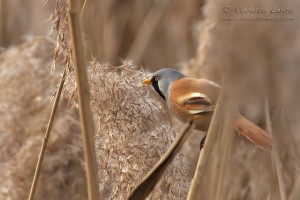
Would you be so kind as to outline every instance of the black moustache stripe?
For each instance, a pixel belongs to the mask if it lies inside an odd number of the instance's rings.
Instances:
[[[158,82],[153,79],[151,79],[151,82],[156,92],[166,101],[166,98],[165,97],[160,90],[158,84]]]

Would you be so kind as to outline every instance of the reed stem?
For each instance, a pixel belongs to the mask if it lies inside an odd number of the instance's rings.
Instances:
[[[60,98],[64,83],[67,70],[67,66],[64,70],[57,93],[55,99],[51,113],[49,121],[47,127],[45,135],[43,141],[39,156],[35,171],[32,184],[31,186],[30,193],[28,199],[29,200],[33,200],[37,186],[39,177],[41,170],[43,161],[47,147],[48,142],[53,124],[53,123],[57,109]]]
[[[214,144],[217,137],[219,126],[219,124],[221,120],[223,112],[224,96],[224,92],[222,91],[219,97],[219,99],[215,109],[209,129],[207,134],[205,143],[200,153],[199,159],[197,165],[194,176],[191,183],[190,189],[188,195],[187,200],[195,200],[200,198],[200,193],[201,193],[200,189],[201,183],[202,183],[204,174],[205,174],[209,156],[212,150]]]
[[[278,185],[280,195],[280,199],[282,200],[286,200],[287,198],[286,192],[285,192],[283,175],[282,170],[282,164],[280,161],[280,159],[277,144],[274,144],[273,148],[272,146],[271,157],[272,161],[274,164]],[[272,137],[273,135],[272,126],[270,113],[270,109],[268,99],[266,99],[265,106],[265,114],[266,118],[267,130]]]
[[[80,24],[79,14],[81,5],[79,0],[68,0],[68,7],[69,29],[72,47],[72,55],[73,59],[76,82],[76,84],[78,91],[79,106],[82,132],[84,144],[85,156],[86,165],[85,166],[87,182],[88,200],[98,200],[102,199],[99,189],[98,180],[97,168],[94,144],[93,135],[94,137],[94,130],[93,119],[90,106],[90,99],[89,86],[86,67],[87,65],[84,45],[83,47],[82,30]]]

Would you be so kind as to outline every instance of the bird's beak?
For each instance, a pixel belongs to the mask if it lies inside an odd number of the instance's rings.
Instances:
[[[151,84],[151,80],[147,79],[146,78],[143,82],[143,84],[151,85],[149,84]]]

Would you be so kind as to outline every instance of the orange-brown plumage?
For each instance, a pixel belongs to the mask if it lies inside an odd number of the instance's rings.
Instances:
[[[240,133],[259,147],[263,149],[267,149],[271,147],[274,143],[274,139],[269,135],[261,128],[243,116],[239,114],[236,120],[235,121],[235,129]]]
[[[187,78],[185,77],[174,81],[170,89],[169,102],[169,106],[171,111],[176,117],[182,121],[186,121],[192,118],[196,125],[195,129],[203,131],[207,131],[210,123],[214,108],[214,106],[218,99],[219,90],[220,90],[218,86],[211,83],[211,82],[204,79],[199,79]],[[199,99],[199,98],[190,103],[190,98],[187,98],[194,93],[199,93],[207,95],[208,98]],[[192,114],[188,112],[193,110],[201,110],[206,111],[199,114]],[[183,97],[187,97],[186,101],[180,101],[185,98]]]

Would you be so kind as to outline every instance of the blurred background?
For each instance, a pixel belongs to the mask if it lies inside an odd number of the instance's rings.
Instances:
[[[44,36],[48,35],[50,30],[51,24],[48,20],[55,7],[55,1],[50,1],[46,3],[39,0],[34,0],[22,1],[14,0],[10,1],[2,0],[0,2],[1,23],[0,30],[0,41],[1,47],[7,48],[8,47],[19,44],[23,41],[25,37]]]
[[[163,66],[176,66],[179,62],[183,62],[187,61],[195,55],[195,50],[197,46],[196,22],[202,17],[201,8],[204,2],[197,0],[137,1],[133,0],[124,1],[114,0],[109,1],[105,0],[87,0],[82,12],[83,24],[87,41],[87,49],[89,56],[95,58],[99,61],[109,62],[112,64],[119,64],[120,59],[129,58],[149,69],[157,69]],[[55,1],[27,0],[29,1],[10,0],[12,1],[1,0],[0,46],[5,48],[14,45],[20,44],[26,37],[43,36],[48,36],[54,23],[49,18],[54,10],[56,5]],[[82,0],[82,6],[85,2]],[[60,3],[64,1],[56,1]]]

